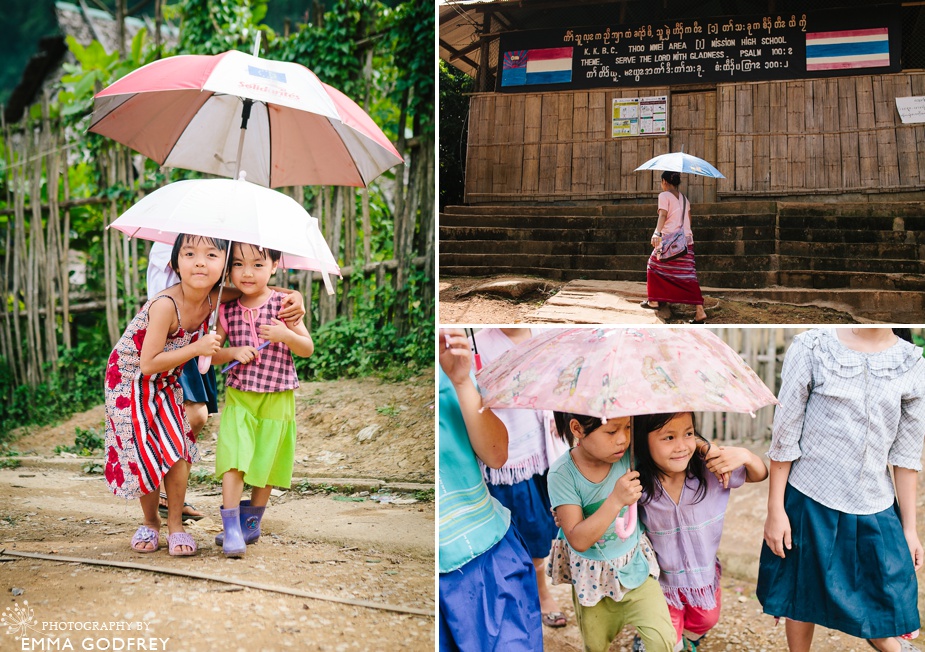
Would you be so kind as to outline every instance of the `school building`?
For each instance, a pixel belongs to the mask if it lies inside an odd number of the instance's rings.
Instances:
[[[695,2],[627,0],[605,3],[546,0],[440,3],[440,58],[474,78],[476,91],[470,98],[463,203],[445,208],[440,217],[440,269],[444,275],[531,274],[564,280],[580,278],[644,281],[649,239],[655,220],[659,173],[634,169],[655,155],[682,150],[711,162],[726,176],[722,180],[684,174],[681,189],[691,200],[699,279],[704,286],[721,288],[788,289],[802,301],[836,292],[866,318],[922,322],[925,308],[925,1],[875,3],[846,0],[814,2],[723,0]]]

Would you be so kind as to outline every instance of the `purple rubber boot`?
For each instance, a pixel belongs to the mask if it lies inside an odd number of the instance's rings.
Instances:
[[[251,507],[250,500],[242,500],[240,504],[240,523],[245,543],[249,545],[256,543],[260,536],[261,532],[260,526],[266,507]],[[219,533],[215,538],[216,545],[223,546],[224,537],[224,533]]]
[[[241,512],[240,507],[232,509],[220,509],[223,525],[225,537],[223,537],[223,552],[225,556],[234,557],[238,557],[243,556],[246,551],[246,547],[241,528]]]

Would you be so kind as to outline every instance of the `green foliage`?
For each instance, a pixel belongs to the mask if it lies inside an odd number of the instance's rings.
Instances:
[[[88,409],[103,402],[103,378],[109,347],[100,339],[88,337],[70,351],[59,350],[59,371],[49,373],[45,382],[34,388],[25,385],[15,386],[6,360],[0,358],[0,422],[0,440],[14,428],[30,425],[45,425],[66,417],[74,413]]]
[[[17,468],[21,466],[21,460],[14,458],[5,458],[0,460],[0,469],[13,469]]]
[[[351,279],[350,294],[358,308],[352,320],[340,318],[318,327],[312,334],[316,350],[310,358],[296,358],[296,368],[302,378],[316,380],[363,376],[383,373],[406,377],[433,364],[434,320],[425,314],[423,298],[425,273],[416,270],[408,281],[408,310],[412,326],[408,335],[400,336],[390,317],[397,306],[397,295],[391,285],[376,289],[374,279],[364,280],[358,275]]]
[[[465,95],[473,91],[474,83],[472,79],[460,71],[441,60],[439,66],[439,104],[441,133],[439,144],[440,186],[439,204],[441,211],[446,205],[462,204],[464,196],[465,156],[468,133],[469,98]]]
[[[101,432],[94,428],[86,429],[78,427],[75,430],[75,438],[73,446],[58,445],[53,449],[56,454],[64,452],[73,453],[86,457],[94,455],[98,451],[102,451],[104,447],[104,438]]]
[[[434,10],[431,3],[409,1],[401,4],[396,10],[390,32],[390,38],[394,53],[395,65],[403,71],[397,80],[393,94],[393,98],[396,104],[400,104],[403,93],[410,92],[408,113],[415,121],[415,134],[434,134],[434,62],[435,58],[434,45]]]
[[[259,22],[266,16],[267,7],[266,0],[251,0],[245,3],[238,0],[181,0],[177,6],[171,8],[171,14],[182,16],[179,50],[186,54],[218,54],[227,50],[240,49],[251,53]]]

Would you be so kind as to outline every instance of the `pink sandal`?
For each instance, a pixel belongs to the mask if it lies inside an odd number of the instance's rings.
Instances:
[[[171,556],[191,556],[196,554],[197,550],[197,546],[191,535],[185,532],[177,532],[168,535],[168,551]],[[188,552],[178,550],[182,546],[189,546],[192,550]]]
[[[139,553],[146,554],[156,552],[159,548],[159,532],[147,526],[142,525],[136,531],[131,540],[131,546],[134,551]],[[154,547],[150,549],[138,548],[136,545],[154,542]]]

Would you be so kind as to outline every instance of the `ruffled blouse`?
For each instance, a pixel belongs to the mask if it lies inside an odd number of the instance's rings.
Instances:
[[[834,328],[808,331],[796,336],[784,360],[778,408],[775,413],[772,442],[768,455],[774,461],[793,461],[788,481],[794,488],[827,507],[851,514],[871,514],[885,510],[893,504],[894,492],[889,466],[893,465],[919,471],[925,433],[925,361],[920,348],[902,340],[882,352],[864,353],[847,348],[838,338]]]

